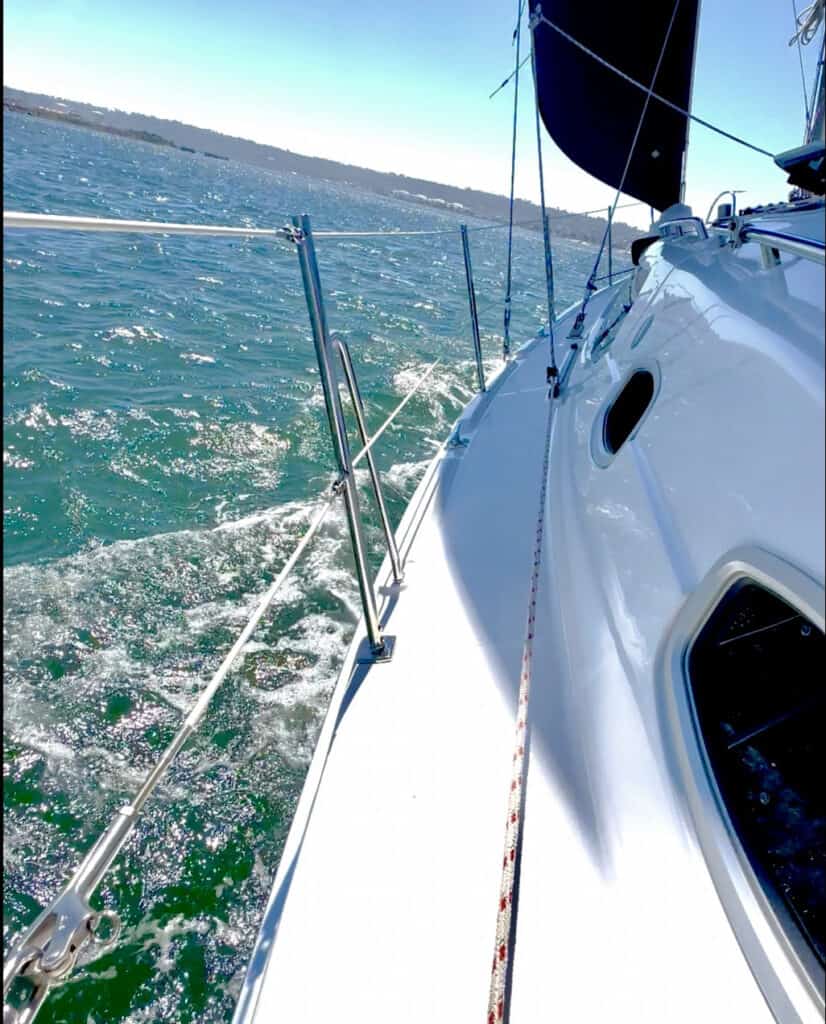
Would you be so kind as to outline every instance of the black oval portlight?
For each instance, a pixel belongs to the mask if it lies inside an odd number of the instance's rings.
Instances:
[[[616,454],[629,437],[633,434],[655,395],[655,378],[649,370],[639,369],[630,376],[614,401],[605,413],[603,427],[603,442],[606,450],[612,455]]]

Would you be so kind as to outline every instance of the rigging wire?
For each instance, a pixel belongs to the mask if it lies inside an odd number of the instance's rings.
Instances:
[[[402,237],[420,235],[452,234],[457,232],[457,228],[417,230],[392,229],[369,231],[342,231],[334,230],[313,232],[314,238],[382,237],[389,236],[395,236]],[[550,220],[560,219],[565,217],[584,216],[604,213],[606,207],[602,207],[581,211],[561,211],[548,215]],[[512,223],[503,221],[475,226],[467,226],[468,232],[476,232],[505,229]],[[536,225],[536,219],[531,220],[513,220],[512,227],[531,227]],[[643,205],[640,201],[636,201],[618,205],[616,209],[623,209]]]
[[[824,56],[824,48],[826,48],[826,30],[820,46],[820,55],[815,70],[812,83],[811,94],[807,90],[802,47],[810,44],[816,36],[826,14],[826,0],[816,0],[798,14],[794,0],[792,4],[795,20],[796,32],[789,41],[789,46],[796,44],[800,68],[806,117],[805,142],[811,142],[815,121],[821,108],[818,101],[822,83]]]
[[[533,33],[531,31],[531,61],[535,100],[535,117],[540,195],[540,203],[543,231],[543,240],[548,312],[548,324],[550,359],[548,371],[549,382],[558,375],[556,362],[554,328],[555,313],[553,267],[548,216],[546,210],[539,101],[536,59]]]
[[[630,84],[645,92],[664,105],[712,131],[758,153],[774,160],[774,154],[769,151],[758,146],[703,119],[653,91],[586,46],[549,19],[545,15],[540,13],[537,19],[537,26],[543,24],[548,26],[579,49]]]
[[[796,43],[797,52],[799,61],[805,116],[805,131],[808,132],[811,117],[803,58],[801,37],[803,33],[801,26],[801,20],[797,10],[796,0],[791,0],[795,25],[797,30],[792,38],[789,42],[790,46]]]
[[[626,160],[622,175],[612,204],[609,211],[606,227],[594,265],[587,281],[581,307],[577,315],[569,337],[573,338],[580,337],[590,295],[595,289],[594,280],[598,270],[610,226],[622,192],[648,108],[662,63],[681,0],[675,0],[672,13],[649,87]],[[544,18],[540,11],[537,21]]]
[[[567,216],[584,216],[603,213],[605,206],[577,213],[573,212],[564,212],[557,214],[549,215],[550,219],[558,219]],[[637,206],[646,205],[640,201],[634,201],[616,206],[616,209],[624,209]]]
[[[491,99],[495,97],[500,91],[506,87],[513,78],[517,75],[519,70],[532,58],[529,54],[517,66],[489,96],[488,98]]]
[[[520,61],[521,22],[524,6],[524,0],[518,0],[517,21],[512,40],[516,47],[515,58],[515,81],[512,138],[511,172],[509,210],[506,287],[504,306],[504,330],[503,353],[505,360],[510,356],[510,335],[513,223],[517,128],[519,75]]]
[[[139,221],[124,219],[37,213],[3,210],[3,229],[68,230],[120,233],[143,233],[205,235],[219,236],[288,238],[285,228],[244,227],[207,224],[193,224],[159,221]],[[365,231],[334,230],[314,232],[314,237],[332,238],[430,235],[453,234],[459,229],[451,228],[418,230],[392,229]],[[470,233],[508,228],[508,221],[498,221],[467,228]],[[584,211],[561,211],[550,215],[550,219],[601,213],[605,207]],[[513,227],[535,227],[536,220],[513,221]],[[623,208],[642,204],[634,202],[618,207]]]
[[[452,234],[459,233],[456,227],[441,229],[403,230],[389,229],[385,230],[349,231],[343,230],[313,231],[313,238],[318,239],[337,239],[383,237],[403,237]],[[507,226],[503,223],[477,228],[472,230],[480,230],[502,228]]]

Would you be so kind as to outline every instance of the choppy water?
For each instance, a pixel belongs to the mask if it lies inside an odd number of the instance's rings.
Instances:
[[[332,480],[331,454],[297,261],[284,242],[7,232],[4,238],[4,942],[32,920],[156,758],[310,519],[314,499]],[[101,893],[125,920],[120,945],[51,994],[42,1021],[228,1021],[329,694],[359,614],[343,518],[332,516],[229,679],[197,736],[180,755]],[[434,357],[444,361],[375,450],[396,523],[431,455],[472,393],[474,376],[459,232],[455,235],[318,242],[330,322],[350,343],[371,423],[377,426]],[[4,207],[33,211],[270,226],[297,212],[310,212],[315,228],[458,228],[458,217],[326,184],[5,114]],[[505,237],[500,230],[470,235],[486,361],[494,367],[500,350]],[[513,337],[532,337],[544,314],[540,237],[516,230]],[[554,246],[559,306],[575,301],[593,249],[561,241]],[[381,555],[375,523],[370,534],[375,565]]]

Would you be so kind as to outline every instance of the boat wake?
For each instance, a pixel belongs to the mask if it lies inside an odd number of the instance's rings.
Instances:
[[[57,890],[119,805],[134,793],[313,517],[317,503],[295,501],[201,530],[184,530],[94,547],[46,564],[20,564],[4,571],[4,631],[6,784],[14,798],[6,810],[4,855],[8,900],[4,928],[7,942]],[[129,1020],[178,1019],[178,971],[194,963],[205,981],[186,988],[197,1016],[201,989],[231,1006],[243,968],[328,699],[360,612],[343,512],[336,506],[217,696],[200,732],[179,755],[111,876],[103,897],[124,915],[125,941],[54,995],[56,1012],[63,999],[111,1000],[106,978],[166,966],[152,984],[147,1017],[129,1008]],[[395,464],[386,475],[392,491],[405,501],[425,469],[425,461]],[[374,551],[381,550],[378,532],[368,536]]]

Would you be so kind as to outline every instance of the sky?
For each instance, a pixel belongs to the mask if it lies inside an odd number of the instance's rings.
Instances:
[[[513,92],[510,87],[488,98],[513,67],[512,35],[518,2],[418,0],[416,4],[394,5],[381,0],[233,0],[141,0],[131,5],[115,0],[4,0],[4,85],[180,121],[306,154],[505,195],[509,188]],[[694,113],[775,153],[803,144],[803,87],[796,48],[787,45],[794,31],[793,0],[702,0],[693,96]],[[712,199],[724,188],[744,189],[740,204],[782,200],[788,193],[785,177],[770,160],[692,124],[689,141],[687,202],[704,218]],[[542,132],[548,204],[573,211],[608,206],[614,191],[581,171]],[[536,201],[539,195],[532,87],[528,64],[520,83],[516,195]],[[802,52],[810,91],[820,36]],[[618,218],[644,228],[649,223],[648,209],[625,209]]]

